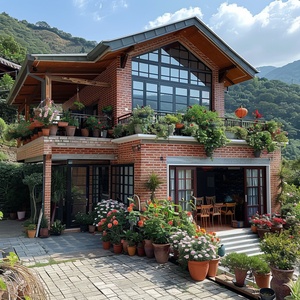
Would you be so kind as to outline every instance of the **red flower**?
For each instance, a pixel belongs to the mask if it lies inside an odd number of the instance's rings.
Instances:
[[[133,210],[131,206],[127,208],[127,211],[130,212]]]
[[[138,220],[138,225],[139,227],[143,227],[144,225],[144,223],[141,219],[139,222]]]
[[[112,228],[112,223],[108,223],[107,227],[110,228]]]
[[[113,225],[117,226],[118,225],[118,221],[116,220],[114,220],[113,223]]]
[[[173,221],[171,220],[167,222],[169,223],[168,224],[172,226],[173,225]]]

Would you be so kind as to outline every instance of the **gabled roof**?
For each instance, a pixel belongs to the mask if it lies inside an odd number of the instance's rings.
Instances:
[[[21,66],[6,59],[2,57],[0,57],[0,78],[3,74],[1,73],[6,73],[15,78],[18,71],[21,67]]]
[[[211,30],[202,22],[198,18],[194,17],[189,19],[184,20],[128,36],[108,41],[101,41],[89,54],[36,54],[28,55],[22,66],[20,73],[8,98],[8,103],[12,104],[21,105],[26,99],[27,103],[36,102],[40,102],[41,98],[41,90],[40,86],[44,79],[46,73],[53,75],[55,78],[64,77],[66,81],[53,81],[52,86],[52,99],[57,103],[64,102],[76,93],[77,85],[88,81],[92,82],[115,58],[119,56],[123,57],[138,44],[147,43],[154,39],[168,35],[180,34],[183,35],[219,67],[219,81],[224,83],[226,87],[253,78],[258,71],[234,51]],[[70,82],[70,77],[74,80]]]

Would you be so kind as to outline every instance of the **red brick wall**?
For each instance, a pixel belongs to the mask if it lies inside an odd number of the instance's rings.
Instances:
[[[179,144],[152,142],[141,144],[141,151],[133,151],[132,146],[135,145],[140,144],[140,140],[119,145],[118,156],[118,161],[114,163],[125,164],[134,163],[134,175],[135,193],[139,195],[143,201],[144,201],[150,198],[150,191],[146,190],[145,183],[152,171],[160,175],[164,182],[156,192],[156,197],[160,199],[168,197],[167,182],[167,172],[166,157],[183,157],[185,156],[190,157],[207,158],[205,154],[204,147],[195,143],[187,144]],[[265,152],[261,154],[261,158],[268,158],[270,161],[271,199],[272,207],[274,207],[278,190],[277,186],[279,182],[278,173],[280,165],[280,150],[269,154]],[[228,146],[215,150],[213,156],[215,158],[254,158],[252,148],[245,145],[228,145]],[[163,161],[159,160],[162,155]],[[272,209],[273,212],[275,208]]]

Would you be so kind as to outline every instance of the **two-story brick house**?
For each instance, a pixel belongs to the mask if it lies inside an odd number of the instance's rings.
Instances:
[[[45,54],[29,55],[23,65],[8,99],[9,104],[18,106],[19,112],[29,116],[30,107],[37,106],[43,99],[50,98],[57,104],[63,104],[64,108],[72,108],[73,103],[78,97],[85,106],[85,113],[101,114],[101,108],[112,104],[114,124],[123,115],[131,112],[136,105],[149,105],[156,111],[175,112],[194,104],[204,105],[224,116],[224,93],[229,86],[254,78],[257,71],[234,51],[197,18],[191,18],[179,22],[118,39],[100,42],[89,54],[67,54],[61,55]],[[206,156],[203,146],[198,144],[192,137],[174,135],[166,139],[156,139],[154,135],[137,134],[116,139],[108,138],[53,136],[39,138],[18,148],[17,159],[24,162],[44,162],[44,207],[46,216],[50,216],[51,188],[51,173],[57,168],[64,169],[67,186],[66,199],[60,201],[61,217],[68,227],[72,226],[72,218],[77,211],[87,210],[100,199],[110,197],[127,203],[127,198],[135,194],[143,201],[149,199],[150,193],[144,186],[152,170],[163,179],[163,183],[156,192],[156,198],[171,197],[177,204],[182,198],[189,199],[192,193],[197,197],[215,195],[218,202],[224,202],[226,197],[234,198],[238,203],[237,218],[247,223],[248,217],[258,211],[263,212],[270,211],[275,205],[278,181],[277,176],[281,158],[280,150],[268,154],[264,152],[259,159],[254,157],[252,148],[243,141],[233,140],[225,146],[216,150],[212,160]],[[75,187],[77,196],[71,195]]]

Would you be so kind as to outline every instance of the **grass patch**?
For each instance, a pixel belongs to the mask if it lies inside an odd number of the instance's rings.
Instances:
[[[76,258],[73,259],[63,260],[56,261],[55,259],[51,258],[50,259],[48,262],[42,263],[37,263],[33,265],[28,266],[28,268],[33,268],[44,267],[44,266],[60,264],[62,263],[73,262],[80,259]]]

